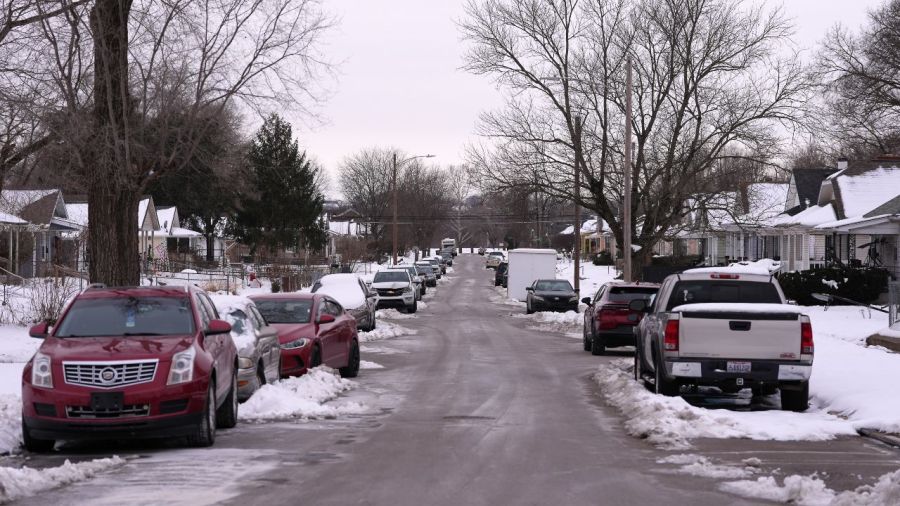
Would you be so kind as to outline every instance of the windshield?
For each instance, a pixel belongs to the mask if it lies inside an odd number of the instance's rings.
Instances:
[[[562,280],[543,280],[537,282],[536,290],[545,291],[574,291],[571,285],[568,281]]]
[[[610,302],[629,302],[638,299],[648,300],[659,290],[655,287],[612,287],[607,297]]]
[[[123,297],[117,297],[76,300],[58,327],[55,336],[60,338],[81,337],[90,337],[160,335],[177,335],[192,334],[194,330],[194,323],[189,299],[184,297]]]
[[[395,271],[379,271],[375,276],[373,281],[374,283],[389,282],[409,282],[409,275],[407,272]]]
[[[494,256],[496,256],[503,257],[503,253],[501,252],[490,252],[489,255]]]
[[[735,282],[703,280],[695,281],[680,281],[676,283],[666,309],[670,310],[680,305],[696,303],[763,303],[782,304],[781,299],[774,285],[766,282]]]
[[[416,270],[419,275],[427,275],[433,272],[430,265],[426,266],[422,266],[416,265]]]
[[[276,324],[297,323],[309,323],[311,319],[312,300],[256,300],[255,302],[258,309],[268,323]]]

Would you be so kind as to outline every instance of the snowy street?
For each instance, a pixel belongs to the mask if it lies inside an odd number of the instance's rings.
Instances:
[[[752,504],[764,497],[777,500],[803,498],[800,504],[822,504],[844,491],[851,502],[864,496],[856,490],[900,469],[900,450],[854,434],[851,422],[817,408],[807,413],[786,413],[764,406],[719,410],[665,406],[682,400],[652,395],[628,377],[629,349],[598,358],[586,352],[560,321],[550,329],[536,330],[534,321],[514,316],[524,312],[519,306],[501,302],[480,256],[460,255],[451,274],[415,317],[388,313],[372,335],[361,335],[363,370],[353,382],[331,378],[325,370],[267,387],[269,413],[254,405],[254,398],[242,407],[241,423],[234,430],[222,431],[213,449],[184,449],[176,444],[133,443],[64,445],[54,454],[4,457],[0,466],[44,468],[118,456],[89,478],[23,499],[20,504],[455,504],[655,504],[664,496],[666,504]],[[635,438],[635,410],[656,411],[660,429]],[[757,436],[781,424],[781,442]],[[731,434],[709,434],[725,420],[730,418]],[[680,439],[678,423],[697,430]],[[289,392],[307,392],[307,399],[291,399]],[[810,427],[822,433],[820,438],[807,437]],[[624,406],[636,397],[644,406]],[[793,488],[779,486],[790,475]],[[896,479],[886,486],[896,494]]]

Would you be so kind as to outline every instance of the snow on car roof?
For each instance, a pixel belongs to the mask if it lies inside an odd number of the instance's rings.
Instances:
[[[359,278],[356,274],[348,273],[339,273],[335,274],[330,274],[326,275],[319,279],[319,283],[323,285],[327,285],[347,283],[358,283]]]
[[[354,309],[364,306],[366,298],[358,282],[355,280],[345,280],[338,282],[323,283],[318,289],[316,293],[327,295],[333,298],[342,306],[346,309]]]

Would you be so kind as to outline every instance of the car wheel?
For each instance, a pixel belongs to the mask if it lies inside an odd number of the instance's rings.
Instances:
[[[338,370],[342,378],[354,378],[358,376],[360,365],[360,350],[358,342],[354,340],[351,346],[350,353],[347,366]]]
[[[783,385],[780,387],[781,393],[781,400],[782,410],[798,412],[802,412],[807,410],[809,406],[809,382],[803,382],[798,385]]]
[[[413,302],[412,306],[408,307],[406,312],[409,314],[413,314],[417,312],[417,303],[415,300],[414,303]]]
[[[639,381],[642,379],[643,375],[641,359],[638,348],[636,346],[634,356],[634,377],[635,381]]]
[[[583,347],[584,351],[591,351],[591,340],[589,337],[586,324],[583,324]]]
[[[661,360],[657,360],[655,366],[655,380],[654,384],[656,393],[660,395],[672,397],[679,394],[679,386],[677,382],[666,379],[664,372],[664,366]]]
[[[591,347],[591,351],[592,355],[597,356],[604,355],[606,351],[605,341],[604,341],[603,337],[596,334],[592,332]]]
[[[55,440],[48,440],[35,438],[31,437],[23,416],[22,425],[23,446],[26,450],[33,453],[44,453],[52,451],[55,445]]]
[[[314,346],[310,362],[308,369],[312,369],[321,365],[321,354],[319,346]]]
[[[376,329],[377,321],[377,319],[375,314],[374,311],[371,315],[371,323],[368,329],[370,332]]]
[[[232,375],[231,386],[225,400],[216,413],[216,427],[226,429],[235,427],[237,424],[238,409],[237,386],[237,377],[236,372]]]
[[[214,382],[210,381],[204,410],[200,421],[195,428],[195,432],[188,437],[188,442],[190,446],[199,447],[208,447],[213,445],[215,441],[216,420],[215,397],[215,387]]]
[[[526,302],[526,314],[533,314],[534,312],[531,306],[530,302]]]

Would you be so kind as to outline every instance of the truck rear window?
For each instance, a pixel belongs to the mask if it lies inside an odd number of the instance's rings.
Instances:
[[[681,305],[697,303],[762,303],[781,304],[782,301],[774,285],[766,282],[697,280],[695,281],[680,281],[675,284],[672,294],[668,302],[667,311]]]

